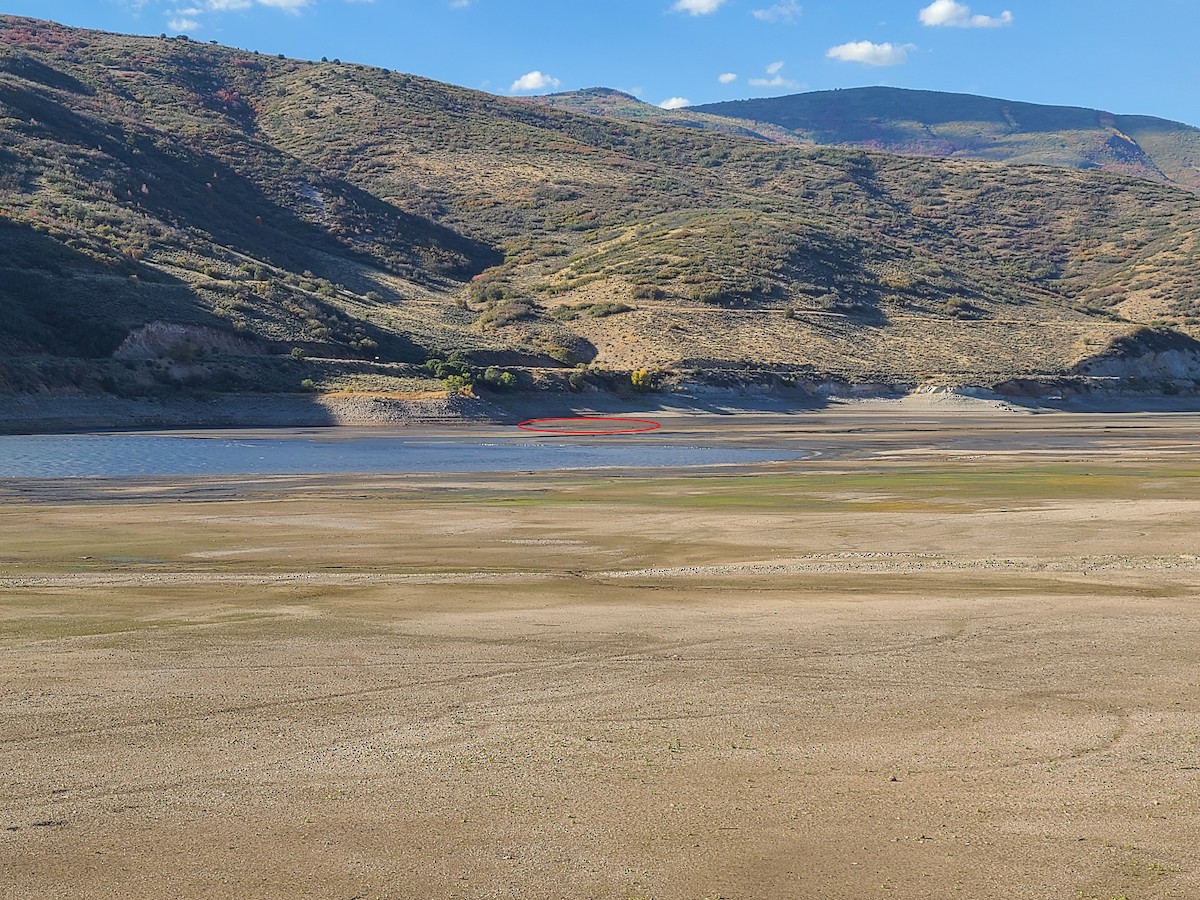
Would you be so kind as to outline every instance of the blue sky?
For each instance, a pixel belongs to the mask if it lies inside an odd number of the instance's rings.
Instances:
[[[396,69],[499,94],[528,94],[601,85],[627,90],[652,103],[696,103],[874,84],[974,93],[1035,102],[1097,107],[1116,112],[1156,115],[1200,125],[1200,57],[1194,42],[1200,31],[1200,0],[1143,0],[1135,4],[1088,0],[636,0],[156,0],[3,0],[2,12],[48,18],[70,25],[142,34],[178,33],[250,49],[312,59],[324,56]]]

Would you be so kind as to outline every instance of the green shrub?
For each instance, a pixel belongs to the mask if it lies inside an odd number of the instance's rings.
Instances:
[[[491,387],[502,390],[507,390],[516,386],[517,382],[517,378],[513,373],[499,369],[493,366],[489,366],[484,373],[483,379],[486,384]]]
[[[569,321],[577,319],[584,315],[597,318],[610,316],[630,311],[634,308],[624,303],[614,302],[569,304],[556,307],[550,312],[553,317],[561,321]]]
[[[471,298],[477,302],[483,302],[494,303],[510,297],[510,288],[504,283],[497,280],[480,279],[470,284],[469,293]]]
[[[527,303],[516,301],[506,301],[490,308],[483,313],[479,320],[479,324],[484,327],[501,327],[524,319],[533,318],[533,308]]]
[[[475,370],[470,364],[467,354],[459,349],[450,353],[446,360],[434,355],[424,362],[424,369],[436,378],[443,379],[452,375],[467,376],[470,380],[474,380]]]
[[[453,374],[443,378],[443,383],[447,390],[452,394],[458,394],[469,396],[473,393],[474,384],[469,376]]]

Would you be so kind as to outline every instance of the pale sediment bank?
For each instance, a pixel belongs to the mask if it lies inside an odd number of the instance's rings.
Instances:
[[[454,396],[410,400],[388,397],[319,395],[222,395],[209,399],[132,399],[104,396],[21,396],[0,398],[0,433],[21,433],[187,427],[311,427],[349,425],[449,424],[489,418],[484,412],[475,410],[476,400]]]
[[[609,393],[526,393],[472,397],[453,395],[399,396],[363,394],[319,394],[289,395],[221,394],[210,398],[134,399],[103,395],[0,395],[0,433],[42,433],[153,428],[290,427],[356,426],[365,427],[477,424],[512,424],[531,417],[648,412],[659,414],[788,414],[843,407],[857,410],[967,412],[975,414],[1053,411],[1090,412],[1200,412],[1200,395],[1108,390],[1051,392],[1018,396],[978,388],[933,384],[925,385],[825,383],[786,390],[763,386],[725,387],[690,385],[675,390],[625,396]]]

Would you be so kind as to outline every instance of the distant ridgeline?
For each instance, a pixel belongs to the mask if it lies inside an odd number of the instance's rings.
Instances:
[[[1200,131],[1177,123],[965,96],[879,89],[850,90],[666,111],[605,88],[531,99],[503,98],[404,74],[345,62],[303,62],[175,38],[128,37],[0,15],[0,392],[172,397],[244,391],[390,393],[626,389],[657,389],[683,380],[817,390],[834,383],[1037,385],[1073,378],[1146,391],[1195,391],[1192,334],[1200,323],[1197,236],[1200,232]]]
[[[1154,117],[1118,115],[1092,109],[1039,105],[961,94],[873,87],[712,104],[692,108],[699,113],[776,125],[793,136],[820,144],[867,147],[893,153],[1017,163],[1094,168],[1173,183],[1200,192],[1200,128]]]

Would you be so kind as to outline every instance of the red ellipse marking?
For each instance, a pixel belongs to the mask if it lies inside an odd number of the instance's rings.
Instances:
[[[517,424],[517,428],[531,432],[570,435],[612,435],[650,432],[661,428],[661,423],[651,420],[623,417],[552,417],[526,420]],[[581,430],[564,427],[535,427],[547,423],[563,423],[567,426],[571,423],[585,423],[588,422],[600,422],[630,424],[642,427],[622,428],[611,428],[604,430]]]

